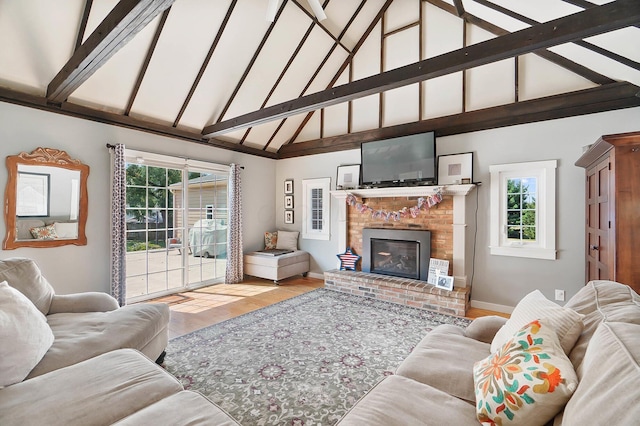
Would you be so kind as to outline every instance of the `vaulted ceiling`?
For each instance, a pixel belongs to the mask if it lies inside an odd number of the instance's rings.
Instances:
[[[306,0],[61,0],[0,0],[0,100],[272,158],[283,158],[358,147],[362,141],[434,130],[440,136],[640,105],[640,0],[563,0],[321,0],[327,19],[318,21]],[[266,20],[268,3],[279,4],[273,22]]]

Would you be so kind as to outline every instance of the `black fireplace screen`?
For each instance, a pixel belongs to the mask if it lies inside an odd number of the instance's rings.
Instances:
[[[419,279],[419,266],[418,261],[420,253],[420,244],[414,241],[371,239],[371,272],[415,279]]]
[[[407,230],[364,228],[362,235],[362,271],[425,281],[428,275],[428,269],[431,250],[431,232],[424,230]]]

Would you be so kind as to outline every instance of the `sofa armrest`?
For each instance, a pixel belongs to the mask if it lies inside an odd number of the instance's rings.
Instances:
[[[507,319],[499,316],[486,316],[477,318],[471,322],[471,323],[465,330],[465,335],[470,338],[486,343],[491,343],[498,330],[506,323]]]
[[[87,292],[65,295],[54,295],[48,314],[65,313],[107,312],[115,310],[119,308],[118,302],[111,296],[105,293],[97,292]]]

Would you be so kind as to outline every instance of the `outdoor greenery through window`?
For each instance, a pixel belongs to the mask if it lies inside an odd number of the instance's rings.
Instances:
[[[513,178],[507,180],[507,236],[509,240],[526,241],[532,242],[536,240],[536,200],[537,196],[536,187],[536,180],[533,176],[528,178]]]
[[[135,155],[128,153],[126,167],[126,239],[127,251],[126,268],[127,300],[134,301],[215,282],[223,279],[226,264],[228,167],[199,162],[197,167],[185,163],[184,159],[148,154],[143,158],[134,150]]]
[[[320,188],[312,188],[311,191],[311,227],[313,230],[317,230],[321,231],[323,226],[323,190]]]

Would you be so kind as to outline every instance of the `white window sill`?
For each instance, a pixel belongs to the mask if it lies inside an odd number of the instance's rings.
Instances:
[[[557,252],[553,249],[536,248],[523,246],[514,246],[512,247],[490,247],[490,253],[493,255],[507,256],[551,260],[555,260]]]

